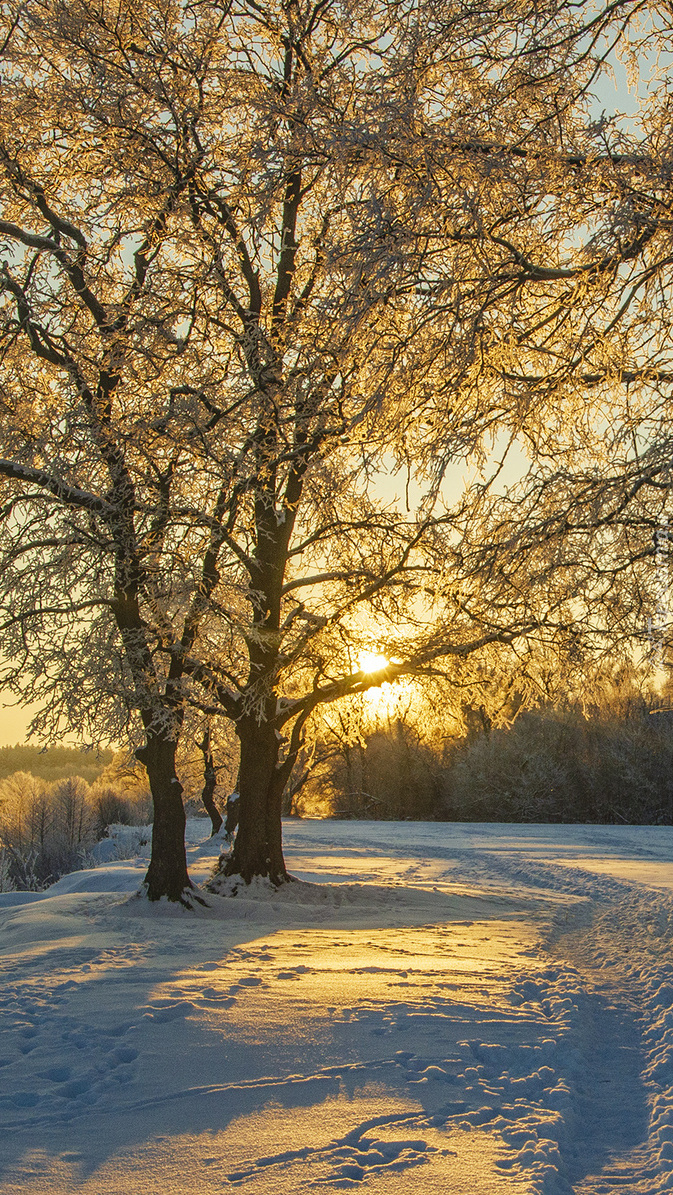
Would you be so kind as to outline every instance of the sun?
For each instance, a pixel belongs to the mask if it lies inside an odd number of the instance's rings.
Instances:
[[[390,662],[386,656],[368,651],[363,651],[358,654],[358,661],[361,671],[367,674],[376,672],[389,666]]]
[[[408,683],[396,676],[391,680],[383,680],[370,686],[362,693],[363,709],[369,719],[375,722],[400,716],[401,703],[409,703],[412,691]],[[365,677],[369,677],[397,663],[382,653],[373,651],[360,651],[357,658],[360,668]]]

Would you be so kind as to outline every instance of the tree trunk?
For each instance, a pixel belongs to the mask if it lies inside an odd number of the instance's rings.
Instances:
[[[273,724],[252,719],[239,722],[237,728],[240,744],[239,792],[239,824],[233,852],[223,859],[220,874],[226,876],[241,876],[247,885],[255,876],[266,877],[276,886],[291,879],[286,870],[282,849],[281,806],[285,775],[277,768],[280,742]]]
[[[182,798],[183,790],[176,773],[175,762],[176,742],[148,734],[146,746],[136,751],[136,756],[146,768],[153,800],[154,814],[151,860],[144,882],[149,900],[156,901],[163,897],[190,906],[195,898],[187,870],[184,836],[186,820]]]
[[[216,776],[209,728],[204,733],[203,741],[199,744],[204,760],[204,785],[202,791],[202,801],[211,820],[211,836],[216,835],[222,827],[223,819],[214,801],[214,794],[216,786]]]

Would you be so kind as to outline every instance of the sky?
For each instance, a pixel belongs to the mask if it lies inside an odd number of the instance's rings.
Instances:
[[[0,747],[26,742],[29,721],[39,706],[36,705],[21,707],[3,706],[0,710]]]

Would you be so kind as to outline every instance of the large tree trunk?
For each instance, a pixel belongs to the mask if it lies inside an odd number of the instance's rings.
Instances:
[[[153,800],[154,814],[151,860],[144,882],[149,900],[156,901],[163,897],[190,906],[196,898],[187,870],[184,835],[186,820],[182,798],[183,789],[177,776],[175,764],[176,742],[148,734],[146,746],[136,751],[136,756],[146,768]]]
[[[239,824],[233,852],[222,860],[220,875],[241,877],[247,885],[256,876],[268,878],[273,884],[278,885],[292,878],[286,870],[282,848],[281,804],[286,775],[278,768],[279,740],[275,726],[269,722],[258,722],[254,717],[238,722],[237,731],[240,742],[239,797]]]

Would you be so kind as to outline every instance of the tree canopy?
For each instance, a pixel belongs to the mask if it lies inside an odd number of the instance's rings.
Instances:
[[[590,87],[642,5],[618,5],[601,14],[564,5],[340,2],[70,3],[29,1],[6,6],[0,124],[0,322],[1,632],[5,685],[45,703],[35,728],[52,735],[65,725],[93,742],[127,736],[147,769],[155,805],[153,854],[146,882],[149,897],[191,900],[183,847],[184,815],[174,755],[185,721],[231,720],[240,742],[241,823],[227,877],[287,879],[281,845],[281,796],[314,709],[405,673],[431,674],[541,634],[564,641],[596,595],[587,575],[586,534],[596,523],[595,475],[603,503],[632,492],[638,454],[627,448],[612,483],[600,447],[609,427],[615,444],[650,433],[653,390],[667,383],[667,331],[657,318],[667,265],[668,135],[660,100],[647,131],[629,134],[594,115]],[[519,452],[520,490],[504,488],[502,459]],[[374,670],[363,663],[366,650],[383,658]]]

